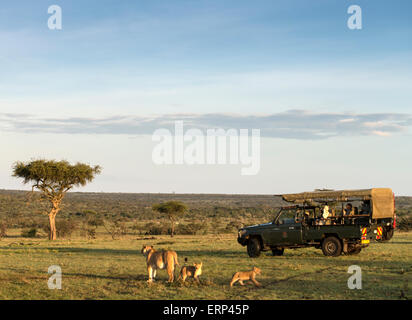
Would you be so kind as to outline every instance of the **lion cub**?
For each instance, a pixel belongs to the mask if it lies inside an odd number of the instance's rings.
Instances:
[[[179,278],[180,280],[181,278],[184,283],[187,277],[192,277],[197,281],[195,282],[200,283],[199,277],[202,273],[202,262],[198,263],[200,264],[194,263],[193,262],[193,266],[182,266]]]
[[[252,267],[254,268],[250,271],[244,272],[236,272],[233,276],[232,280],[231,280],[230,284],[231,288],[235,282],[236,284],[237,280],[242,286],[244,285],[243,281],[250,280],[252,281],[255,286],[259,287],[262,285],[255,279],[256,275],[261,274],[261,270],[259,268],[255,267]]]

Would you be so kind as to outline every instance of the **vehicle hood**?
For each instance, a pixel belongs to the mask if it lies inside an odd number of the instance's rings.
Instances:
[[[268,222],[270,223],[259,224],[245,227],[239,230],[253,231],[252,230],[263,228],[267,226],[273,225],[272,224],[272,222]]]

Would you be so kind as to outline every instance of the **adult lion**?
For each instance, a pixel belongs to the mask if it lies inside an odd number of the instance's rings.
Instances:
[[[148,274],[149,274],[149,278],[148,282],[151,283],[154,279],[155,281],[157,269],[166,269],[169,276],[168,282],[174,282],[174,275],[175,265],[179,265],[176,251],[168,250],[157,251],[151,246],[147,246],[143,245],[141,252],[146,258]]]

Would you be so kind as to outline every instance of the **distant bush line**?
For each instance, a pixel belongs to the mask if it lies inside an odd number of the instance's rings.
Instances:
[[[125,235],[170,235],[170,224],[164,216],[152,210],[152,204],[173,200],[183,201],[188,207],[188,212],[176,225],[175,234],[180,235],[196,235],[226,233],[235,233],[241,226],[271,221],[280,206],[286,204],[278,197],[267,195],[243,195],[149,194],[118,194],[96,193],[69,193],[65,200],[63,208],[56,220],[56,226],[59,238],[70,238],[75,234],[93,240],[101,234],[105,234],[117,239]],[[48,235],[49,230],[47,216],[39,214],[46,209],[42,204],[35,201],[29,201],[29,193],[25,191],[14,191],[0,190],[0,239],[7,236],[8,229],[20,229],[23,237],[36,237]],[[400,197],[396,199],[397,211],[397,226],[399,230],[404,231],[412,230],[412,197]]]

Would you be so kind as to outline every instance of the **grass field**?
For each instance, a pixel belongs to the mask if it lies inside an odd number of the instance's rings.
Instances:
[[[311,248],[307,249],[285,250],[284,256],[274,257],[269,253],[263,253],[260,258],[252,259],[248,257],[245,248],[237,244],[236,235],[214,236],[157,236],[152,239],[147,239],[132,237],[114,241],[110,239],[84,240],[58,240],[53,242],[43,239],[27,239],[16,236],[3,239],[0,243],[0,299],[7,299],[400,299],[412,297],[408,287],[412,281],[412,233],[397,233],[392,240],[386,243],[374,243],[356,256],[343,256],[336,258],[325,258],[321,251]],[[166,271],[162,270],[158,272],[158,280],[152,285],[146,284],[147,276],[144,257],[139,253],[143,244],[150,244],[159,249],[173,249],[177,251],[180,264],[184,264],[184,257],[188,257],[188,263],[202,261],[204,266],[201,285],[190,281],[184,285],[177,282],[168,285]],[[254,264],[262,269],[262,275],[257,278],[264,287],[259,288],[249,285],[243,287],[236,285],[231,289],[228,284],[234,271],[250,269]],[[47,272],[49,265],[60,265],[63,274],[61,290],[49,290],[47,284],[49,276]],[[359,265],[362,269],[362,290],[349,290],[346,282],[350,276],[347,272],[350,265]]]

